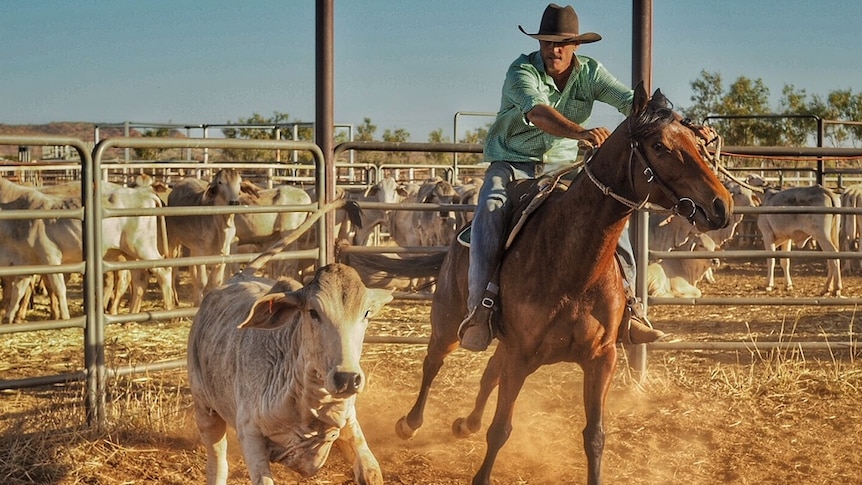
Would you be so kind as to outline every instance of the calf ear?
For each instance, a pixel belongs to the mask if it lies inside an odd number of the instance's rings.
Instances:
[[[275,329],[295,321],[298,317],[301,310],[301,300],[296,292],[290,293],[268,293],[255,301],[249,314],[238,326],[239,329],[246,328]]]
[[[366,289],[366,301],[368,302],[369,312],[366,318],[370,318],[377,314],[383,307],[393,299],[392,290],[380,289]]]

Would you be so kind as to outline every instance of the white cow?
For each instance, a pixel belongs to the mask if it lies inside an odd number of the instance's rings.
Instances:
[[[235,215],[236,241],[231,247],[231,254],[248,253],[259,253],[301,225],[308,216],[308,212],[273,212],[271,213],[251,213]],[[306,191],[298,187],[285,185],[267,189],[259,188],[250,182],[243,181],[239,204],[246,206],[272,206],[311,205],[311,198]],[[272,261],[269,266],[270,274],[298,276],[299,261],[295,260]],[[230,272],[235,273],[238,268],[232,267]]]
[[[708,278],[712,271],[718,268],[720,264],[718,258],[702,259],[672,259],[668,258],[648,265],[647,281],[649,296],[667,297],[671,296],[697,298],[701,297],[703,292],[696,286],[703,278]],[[690,251],[715,251],[717,247],[714,241],[707,234],[698,234],[693,237],[689,247],[683,250]]]
[[[840,247],[841,251],[851,251],[862,252],[862,224],[862,213],[857,214],[844,214],[842,218],[841,229]],[[841,206],[845,208],[853,208],[862,209],[862,184],[856,184],[847,187],[841,194]],[[849,274],[862,272],[862,259],[843,259],[842,269],[845,273]]]
[[[465,205],[478,205],[479,199],[479,193],[485,180],[481,177],[471,177],[460,183],[456,183],[454,188],[457,194],[455,202]],[[460,228],[472,222],[474,211],[460,211],[456,213],[456,227]]]
[[[454,211],[445,210],[435,211],[393,211],[390,221],[390,234],[392,238],[399,246],[406,247],[429,246],[448,246],[454,237],[456,229],[456,216]],[[405,198],[403,203],[452,204],[457,195],[455,188],[448,182],[438,177],[429,179],[421,184],[416,195]]]
[[[692,237],[700,232],[684,218],[676,215],[665,217],[649,217],[649,250],[654,251],[668,251],[684,247],[690,243]],[[734,208],[743,207],[755,207],[761,204],[760,198],[749,189],[732,182],[725,182],[726,187],[733,197]],[[732,221],[729,225],[721,229],[706,232],[714,242],[717,247],[722,247],[734,237],[737,229],[743,218],[743,214],[734,214]]]
[[[353,464],[355,482],[364,485],[383,485],[383,477],[378,463],[368,446],[356,416],[355,399],[367,381],[359,363],[367,321],[392,299],[391,291],[365,288],[355,270],[346,265],[336,264],[320,268],[305,288],[292,279],[275,281],[241,274],[234,276],[226,285],[207,294],[190,330],[188,350],[188,372],[196,419],[207,454],[207,484],[226,484],[228,475],[226,427],[235,426],[252,484],[273,484],[269,462],[279,462],[306,476],[314,475],[324,465],[333,444],[337,442]]]
[[[758,214],[757,225],[762,235],[765,249],[774,252],[778,246],[784,251],[790,251],[792,241],[801,247],[810,239],[814,239],[822,251],[837,252],[839,247],[840,218],[839,214],[806,214]],[[795,187],[782,190],[767,189],[764,193],[763,206],[840,207],[840,198],[827,188],[819,185],[805,187]],[[842,288],[841,269],[838,259],[826,259],[827,279],[823,293],[839,296]],[[767,291],[772,291],[775,285],[774,278],[775,258],[767,258]],[[787,290],[792,290],[793,285],[790,273],[790,258],[782,258],[781,263]]]
[[[5,247],[4,256],[7,260],[1,263],[8,265],[55,265],[82,262],[82,236],[80,219],[58,219],[6,220],[0,220],[0,243]],[[81,208],[80,196],[76,199],[67,199],[42,193],[34,188],[21,186],[0,177],[0,210],[52,210]],[[48,288],[57,299],[54,318],[69,319],[70,315],[66,295],[65,275],[58,273],[43,275],[43,280]],[[6,321],[11,323],[18,314],[20,306],[27,293],[27,276],[10,285]]]
[[[66,264],[79,262],[83,259],[81,221],[76,219],[35,219],[31,220],[0,220],[0,235],[4,248],[1,264],[8,265]],[[103,236],[102,257],[107,260],[153,260],[163,258],[156,238],[159,233],[156,216],[133,216],[105,219],[102,224]],[[81,207],[81,196],[73,196],[74,188],[64,187],[37,189],[18,185],[0,178],[0,210],[68,209]],[[106,184],[103,205],[108,208],[154,208],[160,206],[161,200],[149,189],[124,188],[113,184]],[[52,314],[54,318],[69,319],[69,314],[64,275],[54,274],[43,277],[52,299]],[[25,277],[9,285],[9,294],[4,293],[8,322],[20,315],[19,308],[27,294],[31,278]],[[153,268],[153,272],[161,288],[166,308],[173,308],[170,268]],[[145,278],[135,288],[130,307],[133,313],[140,311],[144,291],[146,287],[146,271],[141,271]],[[116,313],[115,300],[109,310]],[[76,191],[80,195],[80,184]]]
[[[219,255],[225,256],[230,254],[230,248],[236,233],[234,214],[221,215],[166,216],[169,253],[172,257],[178,256],[180,247],[187,248],[191,257]],[[168,196],[168,207],[186,206],[208,207],[215,206],[239,205],[241,177],[234,169],[220,169],[209,183],[193,178],[184,179],[175,185]],[[196,306],[201,303],[204,293],[223,284],[225,264],[214,264],[208,272],[202,265],[191,268],[194,291],[193,299]]]
[[[126,216],[103,219],[103,256],[109,260],[162,260],[167,250],[164,229],[159,226],[159,220],[164,221],[163,217],[149,216]],[[152,209],[164,206],[163,202],[151,188],[117,188],[108,194],[104,201],[104,207],[113,209],[146,208]],[[157,267],[149,270],[155,277],[162,294],[165,309],[170,310],[174,308],[174,299],[172,283],[172,267]],[[144,270],[132,270],[135,281],[129,307],[131,314],[140,312],[147,283],[148,272]],[[113,293],[109,313],[117,314],[119,298]]]

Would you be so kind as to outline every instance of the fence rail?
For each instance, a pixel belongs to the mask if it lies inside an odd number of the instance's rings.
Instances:
[[[77,372],[0,381],[0,389],[10,389],[86,379],[88,420],[96,426],[103,422],[107,377],[174,368],[184,365],[184,359],[125,366],[107,366],[105,360],[105,326],[115,323],[152,321],[192,317],[197,309],[157,310],[140,314],[105,315],[102,276],[109,271],[124,269],[147,269],[160,266],[174,267],[205,263],[248,263],[255,254],[177,258],[155,261],[108,262],[101,259],[101,222],[104,218],[149,215],[175,215],[199,213],[199,209],[169,207],[144,211],[133,209],[111,209],[101,206],[102,184],[110,173],[130,180],[137,170],[189,170],[192,174],[224,167],[263,172],[268,183],[289,179],[312,183],[319,194],[323,193],[324,182],[323,155],[317,146],[306,142],[250,140],[151,138],[107,138],[91,150],[80,140],[62,137],[0,137],[0,145],[71,146],[79,153],[80,164],[3,164],[0,170],[13,173],[24,170],[46,171],[51,170],[75,171],[81,179],[83,208],[69,211],[53,211],[48,214],[31,211],[1,211],[0,218],[19,220],[41,217],[68,217],[80,219],[84,227],[84,255],[81,263],[50,267],[24,266],[0,269],[0,276],[77,272],[84,274],[84,316],[64,321],[32,322],[0,327],[0,334],[73,328],[83,328],[83,369]],[[211,148],[297,150],[310,152],[317,162],[313,165],[284,162],[205,163],[189,161],[166,163],[148,161],[119,163],[102,159],[109,148]],[[862,303],[862,298],[701,298],[695,299],[646,297],[646,287],[639,284],[638,292],[649,305],[823,305],[848,306]],[[368,187],[390,170],[419,171],[441,170],[446,178],[454,181],[463,167],[401,164],[372,165],[349,162],[335,164],[339,180],[349,187]],[[360,150],[473,153],[481,153],[481,146],[457,143],[451,144],[348,142],[335,147],[336,156],[347,151]],[[824,342],[767,342],[745,343],[713,342],[653,343],[651,349],[682,349],[823,348]],[[862,150],[838,149],[799,149],[756,147],[725,147],[726,154],[753,154],[765,157],[783,155],[814,157],[839,156],[862,156]],[[668,258],[698,257],[741,258],[767,258],[764,251],[727,251],[684,255],[678,252],[649,253],[644,237],[638,247],[639,260],[644,262],[638,272],[645,274],[645,263],[650,255]],[[824,213],[859,214],[862,209],[848,208],[741,208],[736,211],[741,214],[778,213]],[[375,209],[467,211],[474,207],[454,204],[386,204],[365,202],[362,208]],[[326,260],[330,240],[321,224],[317,249],[280,255],[278,259],[316,259],[320,265]],[[217,207],[208,209],[207,214],[309,211],[309,206],[285,206],[281,207]],[[827,253],[815,251],[772,252],[769,257],[862,259],[862,254],[853,252]],[[348,252],[404,253],[446,251],[447,247],[349,247]],[[428,337],[395,337],[368,335],[366,341],[370,343],[426,344]],[[398,293],[399,298],[411,300],[430,299],[429,295]],[[855,342],[836,342],[833,348],[857,349]]]

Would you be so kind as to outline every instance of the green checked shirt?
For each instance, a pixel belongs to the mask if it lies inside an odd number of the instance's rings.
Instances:
[[[535,105],[544,104],[552,106],[567,118],[583,126],[589,121],[594,101],[600,101],[615,107],[621,114],[628,115],[633,101],[633,91],[616,79],[601,63],[589,57],[577,55],[575,68],[562,93],[558,90],[552,77],[546,73],[540,51],[522,55],[512,63],[508,69],[502,92],[501,106],[487,136],[484,148],[485,161],[533,162],[550,164],[573,163],[578,155],[577,140],[552,136],[529,122],[525,116]]]

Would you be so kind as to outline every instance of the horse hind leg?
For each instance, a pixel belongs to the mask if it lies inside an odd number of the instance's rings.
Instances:
[[[432,332],[427,353],[423,361],[423,371],[419,394],[411,410],[396,422],[396,434],[403,439],[411,439],[423,424],[425,408],[432,384],[442,367],[445,357],[457,348],[457,338],[445,338]]]
[[[465,438],[479,431],[481,427],[482,419],[486,405],[491,393],[499,384],[502,358],[498,355],[500,351],[500,346],[498,345],[497,349],[488,362],[481,378],[479,390],[475,401],[474,408],[466,418],[461,417],[456,419],[452,426],[453,433],[456,437]]]

